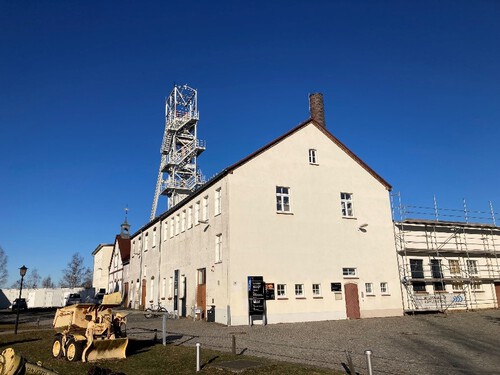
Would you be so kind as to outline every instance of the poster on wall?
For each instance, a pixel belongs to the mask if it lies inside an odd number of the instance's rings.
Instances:
[[[275,284],[273,283],[265,283],[265,299],[268,300],[274,300],[275,298]]]

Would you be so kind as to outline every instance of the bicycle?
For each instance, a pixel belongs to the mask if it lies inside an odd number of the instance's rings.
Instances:
[[[153,303],[151,301],[150,307],[149,307],[145,310],[144,315],[146,319],[155,318],[160,316],[164,314],[154,314],[158,312],[161,313],[168,313],[167,309],[165,307],[161,306],[161,302],[159,301],[158,300],[158,305],[155,307]]]

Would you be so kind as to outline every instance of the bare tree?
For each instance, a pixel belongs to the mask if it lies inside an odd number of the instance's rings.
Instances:
[[[25,281],[24,282],[24,287],[28,289],[35,289],[39,288],[41,279],[41,277],[38,272],[38,271],[35,267],[34,269],[27,273],[27,276]]]
[[[46,276],[42,281],[42,288],[55,288],[55,285],[51,278],[51,276]]]
[[[60,287],[67,287],[71,288],[84,286],[85,282],[85,277],[88,272],[90,272],[89,268],[84,266],[84,258],[79,254],[75,252],[72,257],[65,270],[63,270],[63,276],[60,282]]]
[[[0,286],[1,286],[6,282],[8,277],[7,262],[8,259],[2,247],[0,245]]]

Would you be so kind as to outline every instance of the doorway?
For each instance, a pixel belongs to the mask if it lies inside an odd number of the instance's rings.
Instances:
[[[206,316],[206,268],[202,268],[197,270],[197,305],[201,310],[201,317],[203,320]]]
[[[360,319],[360,308],[359,303],[358,288],[357,284],[353,283],[348,283],[344,285],[345,289],[346,311],[347,319]]]
[[[143,279],[142,282],[141,299],[141,304],[140,308],[141,310],[145,310],[146,308],[146,289],[147,285],[146,283],[146,279]]]

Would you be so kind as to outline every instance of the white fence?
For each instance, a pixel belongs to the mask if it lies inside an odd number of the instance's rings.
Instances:
[[[95,291],[93,288],[89,289],[79,288],[39,288],[35,289],[22,289],[22,298],[25,298],[27,302],[28,308],[42,307],[58,307],[65,306],[68,296],[72,293],[79,293],[83,302],[92,302],[95,295]],[[0,289],[0,309],[5,309],[10,307],[15,299],[19,297],[19,289]]]

